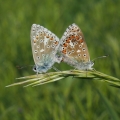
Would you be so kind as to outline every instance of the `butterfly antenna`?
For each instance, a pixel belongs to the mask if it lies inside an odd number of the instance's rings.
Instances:
[[[28,67],[33,67],[33,65],[29,65],[21,66],[18,65],[16,66],[18,69],[22,69]]]
[[[93,62],[97,59],[105,58],[109,56],[110,55],[103,55],[105,56],[101,56],[96,58],[92,60]]]

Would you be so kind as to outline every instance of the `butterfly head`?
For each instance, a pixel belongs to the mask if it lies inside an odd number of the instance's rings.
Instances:
[[[43,73],[47,72],[48,69],[50,69],[50,65],[46,63],[44,63],[44,64],[40,66],[41,65],[34,65],[33,67],[33,71],[37,73]]]
[[[93,61],[89,61],[87,62],[83,63],[85,62],[78,63],[78,65],[76,65],[76,69],[77,68],[80,70],[92,70],[93,68],[91,67],[95,64],[94,63]]]

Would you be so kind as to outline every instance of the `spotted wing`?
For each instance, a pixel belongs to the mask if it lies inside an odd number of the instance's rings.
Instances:
[[[77,25],[73,23],[73,24],[68,27],[65,32],[61,39],[61,45],[60,50],[63,56],[64,56],[68,58],[73,61],[76,60],[74,61],[82,62],[86,62],[90,61],[90,58],[87,46],[85,42],[85,40],[83,34],[81,30]]]
[[[31,28],[31,37],[30,35],[31,39],[32,51],[35,64],[40,65],[41,65],[44,60],[43,57],[44,59],[47,55],[48,60],[49,58],[54,59],[56,53],[59,46],[59,40],[57,36],[47,29],[42,26],[35,24],[33,24]]]

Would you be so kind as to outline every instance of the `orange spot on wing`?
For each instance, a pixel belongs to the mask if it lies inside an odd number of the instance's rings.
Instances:
[[[76,37],[73,35],[72,34],[71,39],[74,39]]]
[[[67,43],[64,43],[63,46],[66,47],[67,47]]]
[[[80,43],[84,42],[83,41],[83,39],[80,39]]]
[[[36,43],[36,39],[34,39],[33,42]]]
[[[66,41],[66,43],[70,43],[70,39],[71,40],[69,37]]]
[[[65,54],[66,54],[66,49],[62,50],[62,53]]]
[[[53,37],[51,37],[50,40],[53,40]]]
[[[36,36],[36,39],[40,38],[38,37],[40,36]]]
[[[46,38],[49,38],[49,36],[46,36]]]
[[[78,36],[76,36],[76,40],[79,40],[80,37]]]
[[[55,43],[57,46],[59,42],[57,41]]]

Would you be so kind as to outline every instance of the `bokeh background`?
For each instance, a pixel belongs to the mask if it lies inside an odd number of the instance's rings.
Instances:
[[[36,0],[32,1],[28,0],[1,0],[0,3],[0,120],[120,120],[120,89],[112,87],[105,83],[101,81],[92,81],[88,80],[76,79],[71,77],[55,82],[36,87],[32,87],[24,88],[22,86],[18,86],[7,88],[4,86],[19,81],[14,78],[35,74],[30,67],[25,68],[20,70],[15,67],[18,65],[22,66],[29,65],[34,65],[31,48],[30,37],[30,28],[33,23],[39,24],[47,28],[61,38],[63,34],[66,29],[70,24],[75,23],[81,28],[84,34],[88,48],[90,53],[91,59],[104,55],[109,55],[108,58],[96,60],[94,67],[97,70],[104,73],[115,77],[120,78],[120,48],[120,0],[63,0]],[[66,70],[73,69],[64,63],[54,65],[60,70]],[[55,70],[49,70],[50,72]]]

